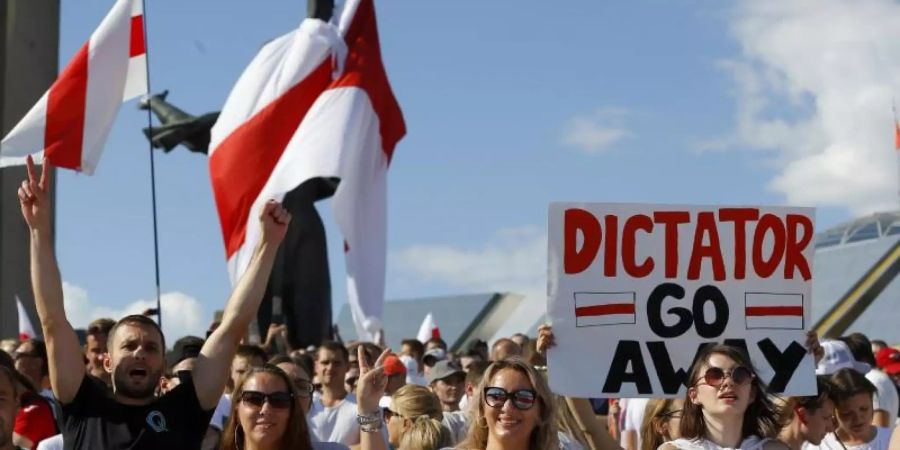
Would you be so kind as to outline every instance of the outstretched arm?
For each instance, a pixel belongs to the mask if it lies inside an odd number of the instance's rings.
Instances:
[[[61,278],[54,252],[52,239],[49,161],[44,161],[41,175],[39,180],[36,172],[33,160],[29,155],[27,159],[28,180],[23,181],[18,193],[22,214],[29,228],[30,234],[30,271],[36,306],[48,352],[50,382],[55,395],[62,404],[70,403],[74,398],[84,377],[83,353],[75,333],[65,314]]]
[[[194,384],[198,400],[203,409],[214,409],[223,391],[231,362],[239,343],[256,313],[264,295],[266,286],[273,266],[277,250],[285,235],[291,216],[282,206],[271,199],[264,207],[260,219],[262,230],[262,238],[254,253],[247,269],[234,289],[226,305],[221,324],[206,341],[195,364],[192,377],[199,382]]]

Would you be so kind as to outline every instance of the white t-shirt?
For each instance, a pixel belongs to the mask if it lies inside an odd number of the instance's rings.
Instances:
[[[453,443],[455,445],[461,442],[466,436],[468,429],[468,423],[466,417],[466,413],[463,411],[455,411],[453,412],[444,412],[442,423],[450,432]]]
[[[897,389],[890,377],[883,372],[877,369],[872,369],[864,375],[877,389],[877,395],[873,397],[873,409],[886,411],[889,415],[889,424],[893,424],[897,421],[898,415],[898,407],[900,407],[900,397],[898,397]]]
[[[360,431],[357,419],[358,408],[355,395],[349,394],[336,406],[327,408],[322,404],[321,396],[317,391],[313,396],[313,400],[307,420],[312,434],[319,440],[327,442],[337,442],[349,446],[360,443]]]
[[[62,434],[57,434],[41,441],[36,448],[38,450],[64,450],[64,443]]]
[[[843,444],[839,441],[834,433],[827,434],[818,447],[804,442],[802,450],[888,450],[891,434],[891,428],[876,427],[877,429],[876,435],[872,441],[859,445],[853,445]]]
[[[687,450],[730,450],[729,448],[720,446],[713,442],[703,438],[693,439],[679,438],[662,445],[672,444],[678,449]],[[740,443],[737,449],[746,450],[762,450],[767,443],[774,440],[769,438],[760,438],[756,436],[749,436]]]
[[[645,410],[648,403],[649,399],[645,398],[629,398],[625,403],[625,416],[623,422],[623,437],[620,444],[624,447],[626,443],[624,439],[626,432],[632,432],[635,437],[635,448],[640,450],[641,446],[640,430]]]
[[[584,450],[584,446],[582,444],[566,433],[558,432],[559,446],[560,450]]]
[[[209,426],[221,431],[223,431],[230,414],[232,404],[230,395],[223,393],[219,401],[210,421]]]

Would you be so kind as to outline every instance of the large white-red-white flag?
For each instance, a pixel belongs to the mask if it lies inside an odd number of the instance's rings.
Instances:
[[[142,0],[117,0],[100,25],[65,68],[48,90],[12,130],[0,141],[0,167],[23,164],[27,155],[43,156],[54,165],[92,174],[101,156],[105,142],[121,104],[130,99],[147,93],[146,52]]]
[[[15,298],[16,302],[18,318],[19,339],[22,341],[37,337],[34,327],[21,300],[16,296]]]
[[[297,29],[266,44],[242,74],[229,96],[212,131],[209,155],[210,173],[226,249],[231,280],[235,284],[245,270],[262,233],[257,218],[264,202],[271,198],[282,200],[285,194],[307,180],[317,177],[337,177],[341,179],[333,200],[335,217],[344,239],[349,302],[359,339],[374,340],[381,327],[386,257],[386,174],[396,144],[405,134],[405,125],[400,108],[393,94],[382,63],[373,0],[348,0],[344,6],[337,26],[315,19],[304,19]]]

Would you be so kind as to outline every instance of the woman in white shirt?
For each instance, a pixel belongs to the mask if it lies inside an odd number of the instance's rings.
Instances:
[[[727,345],[713,345],[705,348],[699,355],[690,372],[688,389],[682,412],[680,427],[681,438],[663,444],[659,448],[663,450],[685,449],[692,450],[740,449],[745,450],[784,450],[784,445],[772,439],[780,429],[777,409],[767,395],[767,388],[756,374],[751,362],[743,350]]]
[[[804,449],[811,450],[888,450],[891,432],[889,428],[877,427],[873,425],[873,396],[876,392],[875,386],[862,374],[852,369],[842,369],[832,375],[830,380],[834,388],[836,411],[839,425],[837,430],[824,438],[819,446],[808,445]]]

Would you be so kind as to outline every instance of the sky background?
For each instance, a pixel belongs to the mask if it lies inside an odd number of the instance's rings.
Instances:
[[[900,5],[892,1],[662,0],[553,2],[522,0],[440,2],[376,1],[383,56],[389,76],[406,118],[408,133],[396,149],[389,176],[387,299],[509,290],[537,297],[545,293],[547,204],[552,201],[573,201],[816,206],[818,230],[871,212],[897,209],[898,167],[893,145],[891,104],[900,80]],[[140,311],[155,304],[148,145],[140,130],[148,120],[133,100],[123,106],[94,177],[62,171],[58,184],[57,247],[70,319],[77,328],[96,318]],[[305,15],[306,2],[277,0],[251,2],[226,0],[146,1],[152,91],[170,90],[169,101],[194,114],[220,109],[234,82],[263,42],[296,28]],[[230,291],[220,230],[210,186],[206,157],[179,147],[169,154],[156,153],[156,170],[163,319],[166,335],[202,334]],[[61,1],[61,68],[90,35],[112,4],[110,0]],[[319,203],[329,240],[335,318],[347,300],[341,241],[327,200]]]

